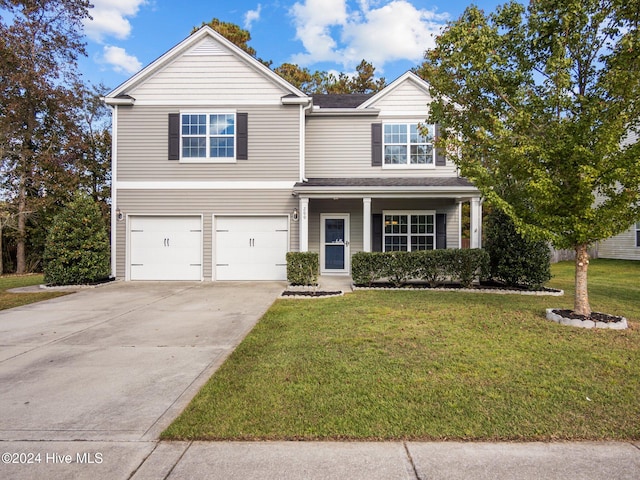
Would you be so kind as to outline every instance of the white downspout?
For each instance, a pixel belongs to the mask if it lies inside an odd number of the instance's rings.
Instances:
[[[306,177],[306,112],[310,110],[314,106],[310,99],[306,106],[301,105],[300,114],[300,165],[299,180],[302,182],[307,182],[308,180]]]
[[[117,246],[116,242],[117,234],[117,186],[117,139],[118,125],[117,120],[118,109],[117,105],[110,105],[112,112],[112,144],[111,179],[111,263],[111,272],[112,277],[116,278],[117,263],[116,258]]]

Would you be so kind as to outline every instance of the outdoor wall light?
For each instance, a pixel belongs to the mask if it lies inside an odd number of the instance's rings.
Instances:
[[[116,210],[116,217],[118,221],[122,221],[124,217],[124,215],[120,209],[119,206]]]
[[[294,208],[292,215],[292,219],[297,222],[299,218],[299,215],[298,208]]]

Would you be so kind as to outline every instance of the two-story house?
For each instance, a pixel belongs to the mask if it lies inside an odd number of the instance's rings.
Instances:
[[[113,110],[112,267],[115,277],[132,280],[286,280],[286,251],[314,251],[320,254],[322,274],[350,274],[350,256],[357,251],[407,250],[461,247],[461,203],[471,202],[471,247],[481,246],[481,207],[479,191],[459,175],[454,164],[433,148],[438,126],[429,126],[426,136],[417,126],[425,121],[430,100],[428,83],[408,72],[375,95],[306,95],[207,26],[202,28],[104,97]]]

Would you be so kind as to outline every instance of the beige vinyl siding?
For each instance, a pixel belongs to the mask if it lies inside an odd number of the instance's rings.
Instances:
[[[119,181],[187,181],[191,180],[208,181],[233,180],[295,181],[299,179],[300,115],[298,106],[262,106],[240,107],[229,104],[228,111],[248,112],[248,160],[239,160],[234,163],[184,163],[168,160],[168,113],[179,113],[180,108],[153,106],[118,107],[118,156],[117,173]],[[209,112],[211,107],[185,107],[182,111]],[[215,111],[224,111],[225,107],[216,107]]]
[[[636,231],[635,226],[623,233],[606,240],[599,242],[597,252],[598,258],[624,259],[631,260],[640,260],[640,247],[636,247]]]
[[[118,206],[124,215],[203,215],[203,271],[205,280],[212,280],[212,215],[291,215],[294,208],[298,207],[298,202],[291,194],[290,190],[259,191],[255,190],[119,190],[117,200]],[[126,258],[127,222],[123,220],[116,223],[116,240],[117,244],[116,261],[116,277],[125,278]],[[291,220],[289,224],[289,242],[291,252],[299,249],[298,222]]]
[[[401,168],[393,169],[371,166],[371,124],[380,122],[411,121],[419,122],[424,121],[424,117],[391,117],[383,118],[370,117],[320,116],[307,118],[306,130],[306,178],[356,177],[364,178],[395,177],[410,177],[414,176],[427,177],[446,177],[457,176],[455,165],[448,160],[447,166],[424,169]]]
[[[289,93],[284,88],[265,77],[264,73],[259,71],[209,38],[205,38],[184,55],[181,55],[143,83],[127,93],[135,98],[139,102],[165,102],[169,101],[173,104],[187,103],[205,98],[212,102],[223,103],[240,99],[248,103],[278,103],[281,97]],[[211,49],[207,49],[205,44],[210,44]]]
[[[350,213],[350,251],[352,255],[363,250],[363,203],[361,199],[347,199],[339,200],[311,199],[309,207],[309,251],[320,252],[320,215],[334,213]],[[409,210],[413,211],[432,210],[439,214],[447,214],[447,248],[458,248],[459,240],[458,206],[456,202],[445,200],[410,199],[380,199],[372,198],[372,214],[381,214],[385,210]]]
[[[455,201],[451,200],[413,199],[374,199],[372,201],[372,213],[377,214],[381,214],[387,210],[413,211],[432,210],[439,214],[446,214],[447,236],[447,248],[458,248],[459,244],[460,228],[459,224],[458,205]]]
[[[413,81],[407,80],[398,86],[370,107],[382,110],[379,116],[383,117],[387,115],[396,115],[399,111],[404,115],[420,116],[424,121],[428,113],[428,106],[431,102],[431,97],[423,89],[418,87]]]

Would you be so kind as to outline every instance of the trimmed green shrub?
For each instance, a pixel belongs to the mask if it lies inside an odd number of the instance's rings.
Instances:
[[[533,289],[539,288],[551,278],[550,262],[551,256],[550,249],[547,242],[529,240],[518,233],[511,219],[501,211],[495,211],[487,217],[484,247],[489,255],[489,277],[508,286],[519,286]]]
[[[471,249],[459,250],[448,250],[449,260],[448,264],[450,277],[459,282],[464,287],[470,287],[475,279],[484,277],[488,269],[489,255],[482,249]]]
[[[286,254],[287,266],[287,279],[290,284],[295,285],[316,285],[318,281],[319,269],[319,254],[314,252],[289,252]]]
[[[408,252],[359,252],[352,256],[352,278],[356,285],[371,285],[378,280],[386,279],[395,286],[400,286],[411,280],[424,280],[431,286],[436,286],[448,280],[458,282],[467,287],[479,277],[483,277],[488,267],[488,255],[481,249],[466,250],[448,249]]]
[[[376,281],[386,276],[387,268],[386,264],[387,260],[386,254],[379,252],[357,252],[351,258],[351,273],[354,284],[371,286]]]
[[[43,261],[44,273],[44,281],[49,284],[56,285],[71,285],[93,283],[107,279],[110,274],[110,247],[105,225],[99,207],[87,194],[77,193],[69,204],[54,218],[46,239]]]
[[[413,252],[413,255],[416,261],[415,277],[426,282],[432,287],[434,287],[447,281],[450,274],[449,261],[449,254],[450,250],[441,249],[437,250],[428,250]]]

